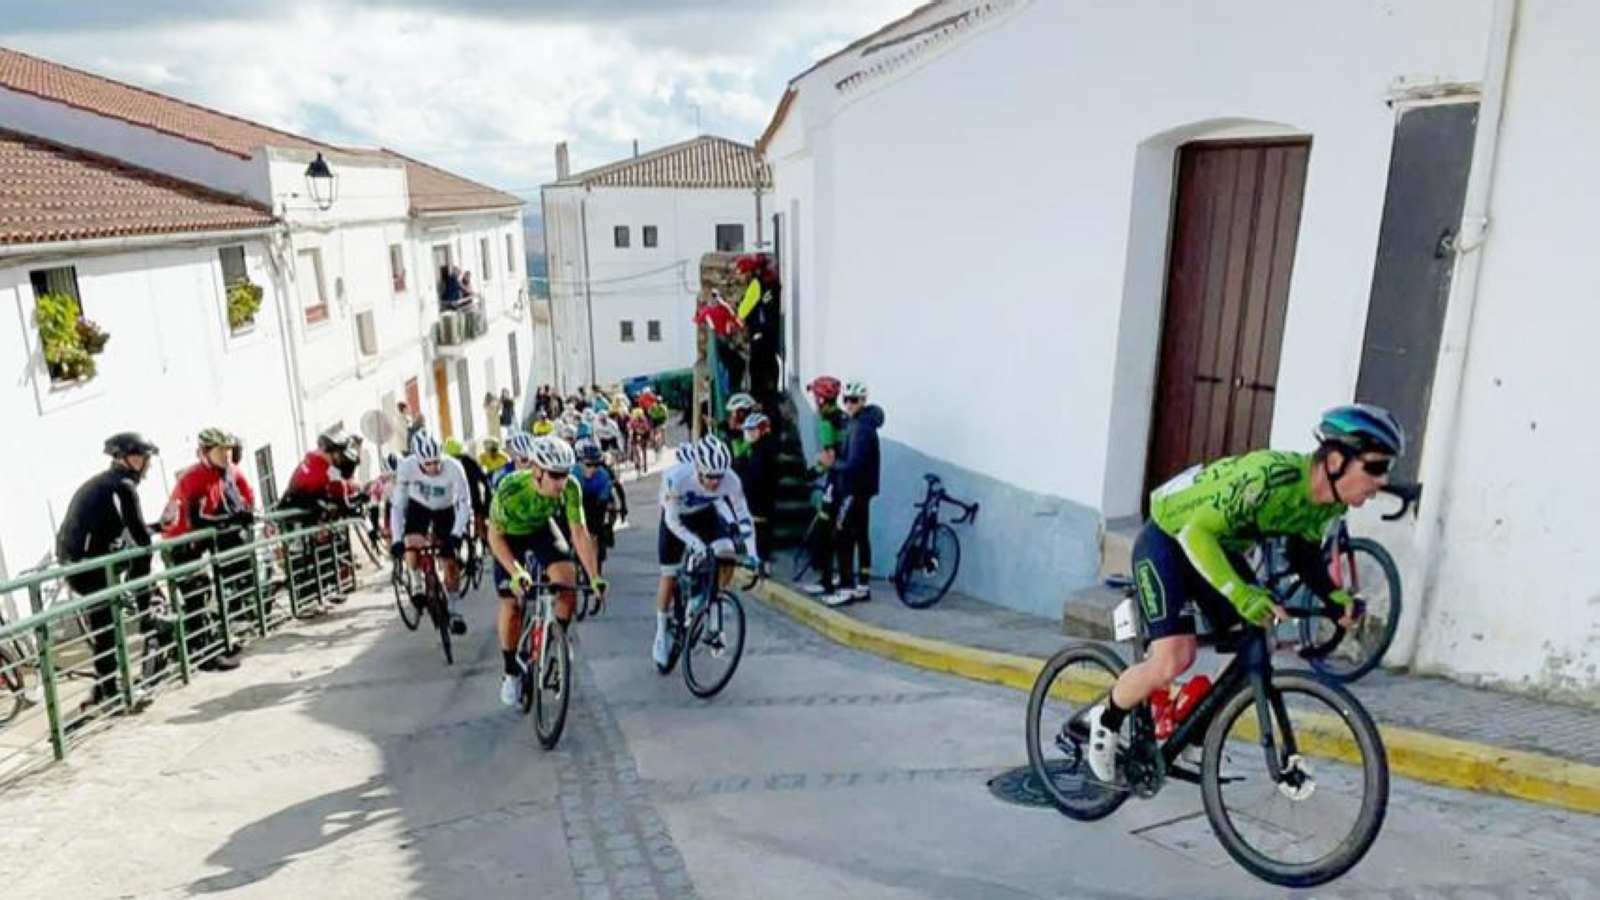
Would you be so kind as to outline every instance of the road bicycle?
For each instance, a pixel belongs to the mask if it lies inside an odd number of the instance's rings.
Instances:
[[[1171,778],[1199,784],[1209,825],[1230,857],[1260,879],[1286,887],[1313,887],[1342,876],[1361,860],[1382,830],[1389,794],[1389,766],[1379,731],[1367,711],[1347,689],[1312,672],[1275,669],[1268,629],[1246,626],[1218,634],[1201,631],[1201,642],[1233,656],[1214,683],[1165,740],[1158,740],[1149,701],[1130,712],[1117,756],[1123,780],[1111,785],[1096,779],[1088,765],[1088,711],[1103,703],[1126,664],[1114,650],[1100,644],[1073,644],[1046,661],[1030,693],[1026,725],[1029,762],[1035,776],[1056,808],[1074,820],[1093,821],[1111,815],[1131,796],[1153,798]],[[1117,640],[1131,642],[1135,661],[1144,658],[1147,642],[1131,579],[1113,578],[1106,583],[1127,595],[1115,614]]]
[[[415,549],[419,565],[413,574],[405,568],[404,553],[394,558],[391,581],[401,619],[408,630],[416,631],[419,626],[425,612],[438,633],[447,666],[453,664],[453,649],[449,605],[442,579],[438,571],[438,558],[445,555],[440,545],[431,542]],[[421,580],[421,591],[417,590],[416,578]]]
[[[1307,589],[1290,567],[1282,539],[1265,542],[1257,567],[1257,580],[1275,594],[1284,607],[1299,611],[1293,624],[1295,652],[1319,672],[1344,683],[1356,681],[1376,668],[1394,640],[1402,612],[1402,587],[1398,567],[1388,550],[1375,539],[1351,536],[1347,522],[1341,518],[1324,544],[1324,556],[1332,582],[1355,597],[1357,620],[1349,631],[1338,624],[1345,610]],[[1382,490],[1402,501],[1400,509],[1382,517],[1389,522],[1406,516],[1420,499],[1421,485],[1390,485]]]
[[[961,558],[960,540],[953,526],[975,522],[980,504],[959,502],[944,492],[941,478],[932,474],[924,474],[926,490],[907,536],[897,553],[892,582],[898,597],[908,608],[921,609],[934,605],[949,591],[958,572]],[[959,516],[948,521],[941,520],[941,506],[948,504],[961,511]]]
[[[565,624],[555,616],[555,599],[561,593],[574,592],[576,609],[588,616],[599,613],[600,596],[591,585],[554,583],[544,579],[536,555],[527,553],[523,564],[534,580],[532,587],[518,599],[521,627],[516,647],[516,658],[521,671],[518,694],[520,707],[524,714],[532,712],[536,737],[543,748],[552,749],[561,738],[569,708],[573,682],[571,622]]]
[[[745,641],[745,613],[737,594],[719,586],[722,567],[734,564],[730,558],[707,554],[688,554],[676,572],[676,585],[668,618],[669,655],[666,665],[658,665],[658,672],[664,676],[670,674],[681,656],[685,681],[690,693],[703,700],[713,697],[727,686],[741,662]],[[761,578],[756,560],[745,560],[752,573],[744,589],[752,588]]]

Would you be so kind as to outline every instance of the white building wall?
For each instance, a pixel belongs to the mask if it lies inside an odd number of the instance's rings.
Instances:
[[[583,224],[585,188],[546,188],[543,192],[545,238],[550,284],[553,349],[553,383],[564,394],[572,393],[581,384],[589,384],[590,363],[587,295],[583,287],[587,282]]]
[[[109,463],[100,450],[105,437],[120,430],[142,430],[163,448],[140,491],[147,519],[157,518],[178,472],[195,461],[195,437],[201,428],[213,425],[241,434],[247,455],[243,466],[253,485],[261,485],[252,455],[262,445],[271,445],[280,489],[297,459],[275,286],[263,239],[246,243],[249,276],[266,291],[253,331],[235,337],[228,329],[221,270],[216,245],[154,249],[71,259],[0,260],[0,299],[16,323],[0,342],[0,365],[15,375],[9,389],[0,393],[0,414],[13,428],[13,438],[0,447],[0,499],[8,513],[0,519],[0,579],[52,558],[55,531],[77,486]],[[111,334],[94,379],[67,389],[51,388],[33,318],[34,300],[29,270],[74,265],[85,314]]]
[[[1600,321],[1587,227],[1600,186],[1593,160],[1600,156],[1600,119],[1578,111],[1595,109],[1600,97],[1590,36],[1600,30],[1600,7],[1576,2],[1524,3],[1514,47],[1491,208],[1491,227],[1482,254],[1478,300],[1468,343],[1459,424],[1452,446],[1427,449],[1452,455],[1446,485],[1429,485],[1422,511],[1445,519],[1438,581],[1427,600],[1417,663],[1469,679],[1600,697],[1600,563],[1588,528],[1593,516],[1592,458],[1600,435],[1595,386],[1600,383],[1600,360],[1592,350]]]

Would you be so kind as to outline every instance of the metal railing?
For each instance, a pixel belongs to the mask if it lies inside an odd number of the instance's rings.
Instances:
[[[365,524],[351,519],[322,523],[308,522],[306,512],[290,511],[263,515],[250,529],[225,532],[210,529],[68,565],[53,566],[0,584],[0,596],[16,599],[26,594],[32,614],[17,622],[0,624],[0,786],[66,757],[73,748],[121,714],[136,711],[165,688],[186,683],[219,658],[297,618],[322,612],[331,597],[354,590],[357,581],[348,528]]]

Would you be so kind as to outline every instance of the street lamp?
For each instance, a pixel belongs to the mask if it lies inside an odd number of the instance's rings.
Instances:
[[[311,196],[320,210],[325,211],[329,210],[337,198],[337,178],[319,151],[314,161],[309,164],[305,172],[305,176]]]

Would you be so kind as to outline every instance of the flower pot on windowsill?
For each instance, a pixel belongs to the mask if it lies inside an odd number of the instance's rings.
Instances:
[[[236,335],[242,334],[253,330],[264,292],[262,288],[244,279],[240,279],[229,285],[227,291],[228,318],[231,332]]]

